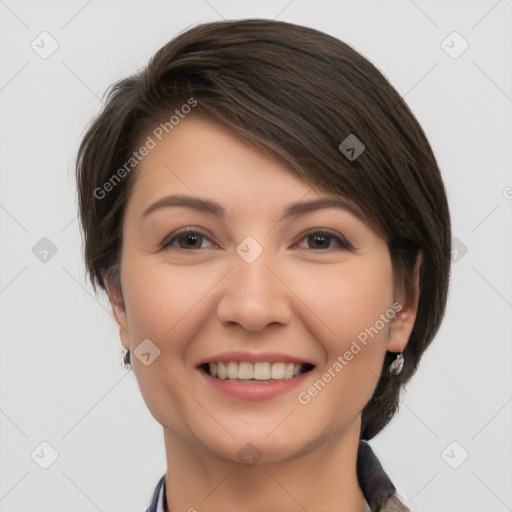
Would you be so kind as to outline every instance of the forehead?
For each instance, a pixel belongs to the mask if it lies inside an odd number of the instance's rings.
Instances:
[[[304,200],[310,201],[328,197],[340,200],[342,196],[327,193],[301,179],[282,164],[242,141],[227,130],[212,122],[199,118],[187,118],[159,140],[155,140],[155,146],[142,160],[136,170],[137,176],[131,199],[132,207],[140,211],[145,210],[149,204],[170,194],[176,194],[206,198],[215,198],[215,201],[226,205],[229,210],[240,211],[247,210],[253,213]]]
[[[183,120],[169,132],[157,139],[152,135],[156,145],[140,163],[137,170],[142,174],[149,174],[156,179],[159,172],[165,170],[170,174],[181,172],[191,181],[198,184],[206,182],[213,188],[217,182],[223,185],[230,181],[247,181],[251,179],[262,181],[271,177],[275,187],[285,180],[288,187],[309,187],[280,164],[269,158],[261,152],[245,143],[220,125],[204,119],[190,117]]]

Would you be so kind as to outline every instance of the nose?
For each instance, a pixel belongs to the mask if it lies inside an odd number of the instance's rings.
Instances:
[[[272,324],[288,324],[292,317],[291,292],[286,285],[286,280],[281,276],[277,265],[269,261],[262,253],[255,261],[248,263],[237,255],[232,269],[222,281],[220,290],[221,296],[217,306],[217,317],[223,324],[237,324],[249,331],[258,332]]]

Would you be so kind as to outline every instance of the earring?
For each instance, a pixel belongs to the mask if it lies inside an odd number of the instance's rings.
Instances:
[[[131,364],[130,351],[129,349],[125,349],[123,346],[121,351],[122,351],[123,356],[122,357],[123,363],[125,367],[127,370],[131,370],[132,368]]]
[[[402,371],[404,366],[405,360],[403,355],[401,351],[400,353],[396,355],[396,359],[392,362],[389,368],[390,373],[395,376],[400,374]]]

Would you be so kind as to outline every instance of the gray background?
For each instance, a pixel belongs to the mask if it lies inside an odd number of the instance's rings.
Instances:
[[[456,238],[450,298],[445,322],[403,398],[399,416],[371,443],[386,469],[413,511],[512,511],[512,278],[512,142],[512,40],[512,1],[331,1],[323,0],[237,1],[232,0],[148,1],[30,1],[0,0],[0,126],[1,156],[0,223],[2,248],[0,255],[1,370],[0,375],[0,512],[111,512],[145,511],[157,479],[166,471],[162,430],[144,405],[134,375],[121,366],[119,337],[104,294],[95,297],[85,279],[75,201],[74,161],[77,145],[109,84],[143,67],[153,52],[179,32],[198,22],[253,17],[276,18],[321,29],[354,46],[378,67],[405,98],[429,137],[446,182]],[[457,31],[470,46],[460,55],[464,42],[451,32]],[[54,54],[47,55],[53,39],[59,44]],[[59,456],[46,470],[40,466],[51,463],[52,449]]]

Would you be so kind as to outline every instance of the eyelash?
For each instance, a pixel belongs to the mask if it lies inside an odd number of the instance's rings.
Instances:
[[[310,230],[303,234],[299,241],[312,237],[315,235],[320,235],[320,237],[325,237],[336,241],[342,250],[346,250],[353,251],[354,249],[344,238],[333,231],[326,229],[315,229]],[[175,241],[177,241],[180,237],[188,235],[195,235],[207,239],[211,241],[207,235],[201,231],[196,229],[185,228],[174,233],[168,236],[161,245],[161,250],[169,249]],[[201,250],[201,248],[197,249],[185,249],[178,246],[178,250],[193,252]],[[329,248],[325,249],[318,249],[318,251],[323,251],[331,249]],[[294,248],[298,242],[293,245]]]

